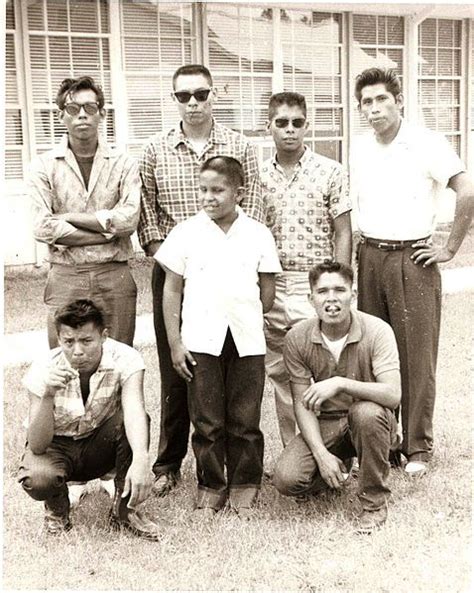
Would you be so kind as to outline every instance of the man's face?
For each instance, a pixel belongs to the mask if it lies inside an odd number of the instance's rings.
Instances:
[[[283,104],[278,107],[272,120],[268,122],[267,126],[271,133],[278,153],[289,153],[300,152],[303,150],[305,133],[308,127],[308,123],[302,110],[299,106],[290,106]]]
[[[212,109],[215,98],[215,93],[205,76],[200,73],[195,75],[181,75],[176,79],[173,97],[178,109],[181,118],[187,125],[199,127],[211,122],[212,118]],[[175,93],[185,93],[192,94],[199,91],[210,91],[205,100],[197,100],[201,97],[190,96],[188,101],[181,103],[177,98]]]
[[[355,293],[349,281],[337,272],[324,272],[312,288],[310,297],[310,301],[313,305],[322,325],[333,326],[341,325],[347,322],[350,317],[350,307],[355,298]]]
[[[232,222],[235,218],[236,206],[241,200],[243,188],[237,188],[230,183],[226,176],[218,173],[212,170],[207,170],[200,174],[199,189],[199,193],[203,209],[211,219],[218,223]]]
[[[401,116],[400,111],[403,105],[403,98],[400,93],[396,98],[387,89],[385,83],[380,83],[367,86],[362,89],[359,110],[378,135],[382,136],[398,129]]]
[[[90,373],[96,370],[100,362],[102,355],[102,345],[106,338],[106,330],[100,331],[93,322],[89,322],[75,329],[66,325],[61,325],[58,337],[59,345],[70,364],[81,373]]]
[[[105,111],[103,109],[91,114],[86,112],[84,105],[91,104],[88,108],[90,110],[94,109],[94,104],[98,107],[96,93],[90,89],[85,89],[68,96],[65,103],[65,107],[69,104],[80,106],[80,111],[76,114],[71,115],[64,108],[60,113],[60,117],[67,129],[70,136],[80,141],[93,140],[98,138],[98,128],[101,121],[105,115]]]

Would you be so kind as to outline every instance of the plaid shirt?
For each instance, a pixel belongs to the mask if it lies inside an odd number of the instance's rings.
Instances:
[[[75,439],[84,438],[88,436],[117,412],[121,405],[121,389],[126,380],[135,373],[145,368],[142,356],[135,350],[127,345],[109,338],[103,344],[102,356],[99,366],[90,379],[90,392],[85,405],[82,398],[79,378],[75,378],[68,382],[65,388],[57,391],[54,397],[54,435],[71,437]],[[61,348],[56,348],[48,352],[46,360],[38,360],[32,364],[24,379],[23,384],[29,392],[39,397],[44,397],[46,390],[45,380],[50,366],[71,367],[63,353]]]
[[[153,136],[144,150],[140,164],[142,183],[141,213],[138,228],[138,235],[142,248],[154,241],[163,241],[174,226],[196,214],[201,208],[198,192],[200,167],[208,159],[214,156],[224,155],[233,157],[240,161],[244,170],[246,182],[246,194],[240,205],[247,214],[259,222],[264,222],[264,212],[261,189],[258,177],[258,164],[255,147],[242,135],[214,122],[210,136],[199,156],[179,126],[172,129],[165,133]]]
[[[135,230],[138,223],[140,203],[140,179],[136,160],[125,153],[109,146],[99,137],[99,142],[94,158],[88,188],[86,188],[77,160],[68,145],[68,137],[66,133],[58,146],[40,156],[32,162],[28,183],[28,191],[32,203],[35,240],[49,244],[49,262],[68,265],[122,261],[127,261],[133,254],[130,236]],[[77,231],[76,227],[65,221],[54,218],[54,214],[63,214],[72,212],[95,214],[105,232],[116,236],[114,240],[105,244],[77,246],[57,245],[56,241]]]
[[[333,220],[340,215],[351,210],[351,203],[349,197],[347,175],[341,165],[335,161],[318,154],[307,147],[289,180],[274,157],[264,162],[260,176],[264,187],[264,197],[267,208],[266,223],[274,236],[283,270],[306,272],[314,265],[333,258]]]

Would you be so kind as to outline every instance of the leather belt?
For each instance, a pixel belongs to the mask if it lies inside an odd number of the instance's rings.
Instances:
[[[420,246],[427,243],[430,237],[426,237],[421,239],[415,239],[411,240],[399,241],[385,240],[361,236],[360,239],[360,243],[369,245],[381,250],[387,251],[391,251],[402,250],[411,247],[415,244],[420,244]]]

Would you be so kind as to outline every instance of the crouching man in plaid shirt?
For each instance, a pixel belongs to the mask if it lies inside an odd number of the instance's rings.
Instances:
[[[155,540],[159,537],[158,525],[141,515],[135,508],[149,495],[152,481],[148,455],[149,441],[149,419],[145,410],[143,392],[144,363],[140,354],[131,347],[107,337],[103,313],[91,300],[81,299],[72,302],[57,311],[55,318],[59,347],[48,352],[45,359],[33,363],[23,381],[29,393],[30,403],[26,448],[20,465],[19,480],[24,490],[33,498],[45,501],[45,531],[50,534],[63,533],[71,528],[67,482],[71,480],[86,481],[98,478],[115,468],[115,495],[109,519],[112,526],[130,531],[136,535]]]

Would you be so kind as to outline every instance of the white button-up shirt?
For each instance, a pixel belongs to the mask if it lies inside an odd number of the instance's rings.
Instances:
[[[259,273],[278,273],[281,269],[274,240],[268,228],[250,218],[239,208],[238,217],[226,233],[202,211],[174,227],[156,254],[157,261],[184,278],[184,290],[181,334],[184,345],[191,351],[217,356],[221,354],[227,331],[231,331],[239,356],[262,355],[266,352],[263,324],[263,311],[260,299]]]
[[[369,237],[391,240],[408,240],[424,238],[430,235],[434,229],[438,195],[447,185],[451,177],[465,170],[465,167],[446,138],[441,134],[422,127],[411,125],[403,121],[395,139],[388,146],[378,143],[373,132],[356,138],[351,151],[351,193],[356,209],[358,226],[362,234]]]

